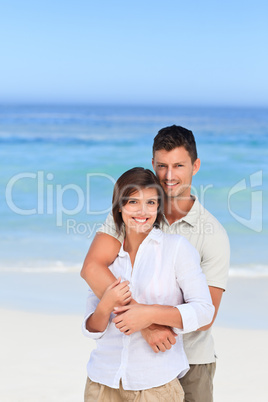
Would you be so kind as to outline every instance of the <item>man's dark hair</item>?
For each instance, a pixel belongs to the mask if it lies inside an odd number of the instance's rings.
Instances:
[[[160,184],[158,179],[155,175],[151,170],[140,167],[136,167],[127,171],[121,175],[114,186],[113,197],[112,204],[113,202],[112,211],[114,220],[116,227],[117,232],[120,233],[122,228],[123,223],[122,216],[120,210],[125,205],[126,205],[131,195],[137,191],[141,190],[145,188],[154,188],[157,190],[158,202],[159,203],[158,207],[156,220],[154,224],[155,227],[159,227],[159,225],[163,217],[164,197],[163,190]]]
[[[188,152],[190,156],[192,163],[196,162],[197,156],[197,152],[195,139],[193,133],[189,130],[180,126],[173,125],[173,126],[166,127],[160,130],[154,139],[153,148],[153,157],[156,151],[163,150],[170,151],[178,147],[183,146]]]

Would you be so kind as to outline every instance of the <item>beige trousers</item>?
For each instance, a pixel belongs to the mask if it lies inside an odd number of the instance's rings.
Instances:
[[[181,384],[185,393],[184,402],[213,402],[213,380],[216,368],[216,363],[209,363],[211,364],[190,365],[190,369],[185,376],[180,379]]]
[[[170,382],[162,386],[156,387],[150,389],[138,391],[124,390],[120,381],[120,389],[114,389],[104,385],[94,382],[87,378],[84,396],[84,402],[129,402],[127,401],[136,402],[183,402],[184,394],[183,390],[178,379],[176,378]]]

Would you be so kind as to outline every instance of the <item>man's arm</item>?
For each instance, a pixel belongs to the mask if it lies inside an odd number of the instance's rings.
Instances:
[[[209,286],[209,290],[211,295],[212,302],[215,308],[215,311],[212,322],[209,324],[198,329],[198,331],[205,331],[209,329],[213,324],[217,316],[217,315],[221,301],[224,290],[220,288]]]
[[[176,341],[174,336],[178,336],[168,327],[161,327],[157,325],[153,325],[146,329],[141,331],[143,336],[147,342],[156,353],[160,351],[164,352],[168,349],[170,349],[172,344],[175,344]],[[209,329],[213,324],[217,316],[222,297],[224,290],[216,287],[209,286],[212,302],[215,308],[215,311],[213,319],[211,323],[198,329],[198,331],[205,331]]]
[[[150,325],[155,324],[180,328],[182,329],[183,327],[182,317],[179,310],[173,306],[161,305],[153,304],[155,305],[140,304],[136,303],[135,305],[131,305],[119,307],[115,307],[114,313],[118,314],[112,321],[114,322],[116,327],[127,335],[137,332],[149,327]]]
[[[230,262],[230,246],[228,237],[226,232],[218,221],[213,220],[211,224],[213,228],[213,236],[209,235],[206,237],[206,241],[203,245],[203,251],[201,265],[203,272],[205,273],[215,311],[213,319],[210,324],[200,328],[199,331],[206,331],[212,326],[217,316],[224,290],[225,292],[227,281]]]
[[[81,272],[81,276],[88,284],[99,299],[102,297],[107,287],[111,285],[116,279],[108,268],[110,266],[117,256],[121,246],[121,243],[115,238],[107,234],[103,233],[97,233],[90,247],[84,262]]]
[[[181,238],[176,251],[174,262],[174,268],[176,276],[176,281],[180,288],[184,299],[182,304],[181,300],[177,305],[139,304],[124,306],[115,308],[115,313],[121,313],[112,320],[118,329],[128,335],[146,328],[152,324],[165,325],[176,328],[176,332],[183,333],[189,333],[209,324],[214,317],[215,310],[204,273],[203,273],[199,264],[199,254],[191,244],[185,239]]]
[[[149,327],[141,331],[143,336],[147,342],[151,347],[155,353],[158,353],[159,351],[164,352],[177,342],[175,338],[177,335],[167,326],[162,326],[154,324]],[[215,308],[215,311],[213,319],[211,323],[198,329],[198,331],[205,331],[209,329],[212,325],[216,319],[220,304],[222,296],[224,290],[219,288],[209,286],[212,302]]]

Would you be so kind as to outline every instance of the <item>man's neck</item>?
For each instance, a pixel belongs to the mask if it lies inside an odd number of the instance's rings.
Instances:
[[[171,224],[179,220],[188,214],[188,213],[191,209],[194,203],[194,198],[190,196],[189,197],[185,197],[179,198],[181,197],[167,198],[165,200],[165,216],[170,225]]]

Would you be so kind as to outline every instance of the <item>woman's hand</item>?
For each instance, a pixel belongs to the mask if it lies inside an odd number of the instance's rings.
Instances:
[[[136,303],[136,304],[120,307],[114,309],[113,313],[117,315],[112,321],[114,322],[116,327],[122,332],[128,335],[146,328],[152,324],[151,317],[150,319],[151,314],[151,310],[154,306],[141,304]]]
[[[108,286],[103,295],[100,302],[101,306],[103,310],[109,311],[109,313],[113,312],[114,308],[118,306],[124,306],[128,304],[131,300],[131,293],[129,289],[129,281],[125,281],[121,283],[120,284],[121,278],[119,277],[118,279],[109,286]]]

